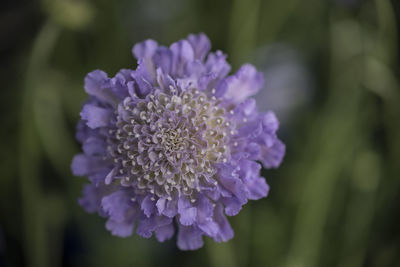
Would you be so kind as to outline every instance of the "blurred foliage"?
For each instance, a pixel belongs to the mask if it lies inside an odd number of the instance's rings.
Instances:
[[[232,0],[118,0],[4,0],[0,12],[0,75],[2,83],[0,112],[2,121],[0,160],[0,266],[247,266],[300,267],[327,266],[353,267],[362,266],[400,266],[400,214],[397,204],[400,200],[400,141],[399,32],[400,2],[385,0]],[[264,111],[273,105],[282,121],[280,134],[287,145],[287,156],[279,170],[262,170],[272,189],[268,198],[247,204],[239,215],[230,219],[235,231],[234,240],[220,245],[207,239],[205,248],[192,252],[177,251],[174,239],[162,244],[135,236],[125,239],[113,237],[104,229],[104,219],[84,212],[77,204],[84,179],[73,177],[69,169],[71,157],[80,149],[74,138],[74,130],[85,95],[83,89],[83,78],[87,72],[99,68],[112,75],[121,68],[134,68],[136,63],[131,54],[132,44],[147,38],[153,38],[166,45],[193,32],[205,32],[213,42],[213,50],[220,49],[228,53],[234,70],[247,61],[256,64],[266,73],[266,85],[258,104]]]

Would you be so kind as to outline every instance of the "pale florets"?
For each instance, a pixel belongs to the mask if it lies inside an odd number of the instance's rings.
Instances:
[[[122,185],[134,187],[141,194],[147,193],[153,195],[151,200],[162,197],[171,200],[185,194],[193,204],[196,200],[196,192],[200,192],[203,187],[211,188],[216,186],[218,180],[214,164],[225,162],[230,158],[230,140],[235,131],[234,124],[230,122],[229,117],[224,107],[220,107],[221,101],[211,96],[211,98],[194,88],[179,92],[171,87],[168,93],[157,92],[147,95],[145,99],[126,97],[120,105],[120,112],[115,123],[115,128],[109,131],[110,135],[107,140],[108,144],[107,149],[109,156],[115,163],[115,174],[114,179],[120,179]]]

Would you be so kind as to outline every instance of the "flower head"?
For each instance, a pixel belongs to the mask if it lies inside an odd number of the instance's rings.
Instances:
[[[82,143],[83,153],[75,156],[71,165],[74,175],[87,176],[91,183],[85,186],[80,203],[88,212],[96,212],[107,218],[106,228],[115,235],[123,237],[130,236],[135,228],[138,235],[148,238],[154,233],[159,242],[171,238],[176,230],[178,234],[178,248],[186,250],[197,249],[203,245],[202,235],[208,236],[219,242],[226,241],[234,236],[226,216],[235,216],[249,199],[258,199],[266,196],[269,188],[264,179],[259,174],[261,167],[259,161],[267,168],[278,168],[285,151],[285,146],[277,137],[278,121],[273,112],[261,113],[257,112],[254,98],[250,98],[262,87],[263,77],[251,64],[243,65],[234,75],[227,76],[231,68],[222,52],[210,53],[210,41],[204,34],[189,35],[187,39],[176,42],[169,47],[159,46],[154,40],[148,40],[134,46],[133,53],[138,60],[137,70],[124,69],[111,79],[103,71],[97,70],[88,74],[85,80],[85,90],[90,96],[82,110],[76,138]]]

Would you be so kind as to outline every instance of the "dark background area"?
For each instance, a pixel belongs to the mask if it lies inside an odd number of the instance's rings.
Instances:
[[[258,266],[289,267],[338,266],[342,267],[373,266],[381,267],[400,266],[400,217],[398,205],[400,201],[400,143],[399,28],[400,2],[396,0],[220,0],[116,0],[3,0],[0,9],[0,116],[1,120],[0,143],[0,266]],[[248,203],[238,215],[229,219],[235,231],[235,238],[227,243],[217,244],[208,239],[201,250],[190,252],[178,251],[174,239],[163,243],[134,236],[124,239],[111,236],[104,226],[105,220],[97,215],[87,214],[77,203],[85,179],[71,176],[70,165],[72,156],[81,149],[73,136],[81,106],[86,97],[83,88],[83,78],[90,70],[103,69],[112,77],[120,68],[136,68],[130,49],[137,42],[151,37],[164,46],[198,31],[206,33],[212,41],[212,50],[220,49],[227,53],[234,72],[242,63],[250,62],[264,72],[265,85],[256,100],[260,110],[274,110],[281,122],[279,134],[287,146],[287,154],[280,169],[262,171],[272,189],[266,199]]]

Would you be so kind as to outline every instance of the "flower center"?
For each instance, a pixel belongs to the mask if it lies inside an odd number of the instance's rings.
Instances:
[[[170,199],[185,194],[193,203],[196,199],[196,192],[205,189],[211,189],[216,186],[218,182],[215,173],[215,164],[228,161],[230,156],[229,143],[231,135],[235,134],[235,128],[226,115],[226,109],[220,106],[219,100],[214,97],[209,98],[203,93],[195,89],[179,93],[172,89],[170,94],[158,92],[149,95],[144,99],[133,99],[128,97],[120,105],[116,120],[115,129],[110,132],[108,152],[116,165],[122,185],[131,186],[141,192],[149,192],[155,196]]]

